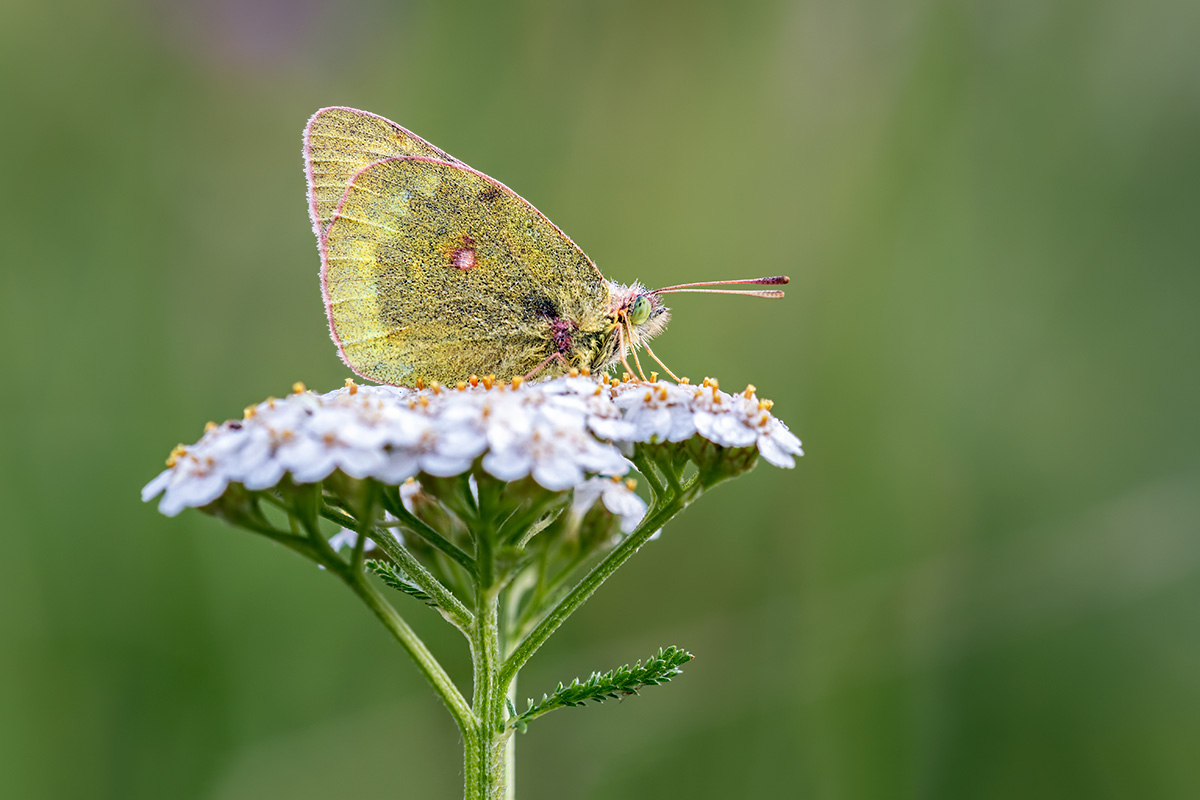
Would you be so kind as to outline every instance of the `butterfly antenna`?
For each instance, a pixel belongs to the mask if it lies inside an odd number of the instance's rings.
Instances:
[[[700,282],[674,285],[654,290],[650,293],[655,295],[676,292],[738,294],[773,299],[782,298],[785,293],[781,290],[738,290],[697,288],[722,285],[782,285],[790,282],[790,278],[786,276],[772,276],[760,278]]]

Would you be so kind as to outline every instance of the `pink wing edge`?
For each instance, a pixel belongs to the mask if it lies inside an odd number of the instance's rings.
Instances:
[[[609,283],[590,258],[572,239],[528,201],[499,181],[459,161],[450,162],[422,156],[403,156],[384,159],[372,163],[355,174],[348,185],[347,190],[367,171],[384,163],[400,161],[416,161],[441,164],[476,175],[510,195],[531,209],[564,238],[589,264],[603,283]],[[347,357],[333,321],[331,304],[328,287],[328,252],[326,238],[319,231],[317,235],[321,261],[321,289],[331,338],[337,347],[340,357],[344,364],[356,374],[368,380],[377,381],[359,371]],[[330,228],[340,216],[346,197],[344,193],[330,222]],[[315,229],[320,225],[316,220],[314,201],[312,208]],[[307,149],[307,127],[305,143]]]

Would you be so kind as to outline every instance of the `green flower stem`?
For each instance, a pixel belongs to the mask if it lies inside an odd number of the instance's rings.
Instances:
[[[651,487],[652,495],[655,500],[664,495],[665,491],[663,482],[656,466],[641,448],[637,448],[631,459],[639,472]]]
[[[468,800],[503,800],[505,793],[506,744],[511,732],[506,730],[505,709],[506,693],[500,681],[499,604],[498,592],[486,592],[481,595],[476,611],[471,647],[474,666],[474,689],[473,706],[476,723],[474,734],[474,746],[468,746],[465,756],[466,789],[465,796]]]
[[[477,724],[473,743],[468,743],[465,754],[466,798],[470,800],[505,800],[505,769],[507,762],[507,741],[512,734],[507,729],[505,715],[507,694],[506,685],[499,680],[501,667],[500,596],[502,585],[495,577],[494,539],[496,532],[491,503],[486,502],[487,496],[481,494],[482,508],[476,519],[477,524],[475,533],[478,574],[475,585],[475,622],[471,635],[471,649],[474,668],[474,693],[472,706]]]
[[[351,568],[357,572],[362,572],[364,563],[365,547],[368,537],[371,533],[371,526],[369,521],[364,521],[359,530],[359,534],[355,542],[350,559]]]
[[[348,586],[368,607],[405,649],[446,706],[457,724],[465,741],[470,742],[479,723],[466,701],[444,669],[422,641],[390,604],[385,601],[367,580],[363,572],[353,570],[342,561],[342,567],[336,571]]]
[[[529,659],[573,612],[583,604],[607,578],[629,559],[656,532],[681,511],[694,497],[696,493],[686,490],[683,495],[676,493],[657,495],[653,506],[640,525],[598,564],[568,593],[555,606],[524,639],[504,664],[500,673],[500,682],[507,686]]]
[[[247,517],[241,517],[229,522],[265,537],[311,560],[320,563],[321,559],[319,552],[306,537],[278,530],[267,522]]]

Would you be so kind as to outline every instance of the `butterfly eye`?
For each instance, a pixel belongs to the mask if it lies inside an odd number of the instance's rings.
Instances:
[[[651,301],[644,295],[639,295],[635,300],[629,310],[628,315],[630,323],[636,326],[640,325],[647,321],[651,312]]]

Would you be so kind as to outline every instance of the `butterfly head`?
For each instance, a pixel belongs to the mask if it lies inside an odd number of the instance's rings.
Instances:
[[[670,312],[656,292],[647,289],[638,282],[627,286],[614,283],[610,285],[613,300],[612,307],[615,326],[620,326],[633,342],[643,342],[656,336],[664,330],[670,318]]]

